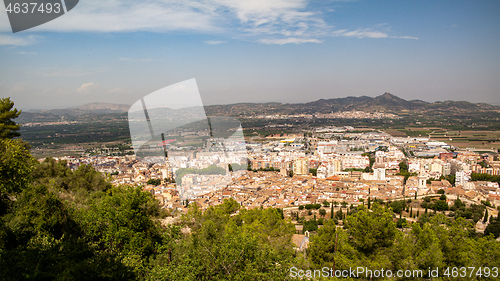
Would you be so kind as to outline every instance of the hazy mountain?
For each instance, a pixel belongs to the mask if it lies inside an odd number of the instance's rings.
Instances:
[[[99,102],[94,102],[96,103],[90,103],[80,106],[72,108],[73,109],[96,112],[97,111],[102,112],[100,111],[113,112],[127,112],[130,107],[130,105],[122,104],[115,104]]]
[[[383,112],[399,114],[409,112],[427,115],[440,115],[473,114],[492,111],[500,112],[500,106],[483,103],[474,103],[463,101],[442,101],[430,103],[420,100],[414,100],[408,101],[389,93],[385,93],[379,96],[375,97],[362,96],[358,97],[349,97],[330,99],[321,99],[316,101],[305,103],[241,103],[225,105],[213,105],[204,107],[208,115],[252,116],[266,114],[297,114],[326,113],[346,111]],[[20,115],[20,122],[31,122],[39,120],[49,121],[50,120],[70,120],[83,116],[94,117],[101,114],[125,114],[131,106],[122,104],[100,103],[89,103],[81,106],[63,109],[43,110],[30,110]]]
[[[500,107],[494,105],[482,103],[472,103],[464,101],[448,101],[431,103],[420,100],[414,100],[408,101],[389,93],[385,93],[376,97],[360,96],[362,97],[350,97],[330,99],[322,99],[312,102],[296,104],[268,103],[260,104],[246,103],[226,105],[222,105],[206,106],[207,113],[213,115],[232,115],[243,116],[263,114],[294,114],[317,113],[315,112],[325,113],[345,111],[384,112],[396,113],[407,112],[416,112],[428,114],[443,114],[449,112],[454,114],[461,113],[475,113],[485,111],[500,111]]]

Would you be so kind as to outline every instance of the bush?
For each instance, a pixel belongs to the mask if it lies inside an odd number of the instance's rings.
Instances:
[[[449,207],[445,200],[439,200],[435,202],[433,206],[433,209],[437,211],[445,211],[449,209]]]

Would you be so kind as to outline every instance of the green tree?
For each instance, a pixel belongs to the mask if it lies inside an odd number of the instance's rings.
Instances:
[[[488,211],[486,208],[484,216],[483,223],[486,223],[488,220]]]
[[[319,267],[326,266],[331,267],[331,262],[334,258],[335,246],[335,242],[336,226],[333,220],[328,220],[323,226],[322,228],[318,229],[318,234],[312,237],[311,240],[310,249],[311,261]]]
[[[334,204],[331,204],[331,208],[330,212],[331,210],[330,219],[332,219],[334,218]]]
[[[400,172],[408,172],[408,166],[406,162],[404,161],[403,161],[399,163],[399,166]]]
[[[404,206],[404,201],[394,201],[389,204],[393,211],[394,212],[400,214],[402,213]]]
[[[28,147],[26,143],[20,140],[14,139],[0,139],[0,195],[3,197],[13,193],[17,193],[21,191],[31,182],[33,168],[35,167],[36,161],[31,155]]]
[[[321,217],[324,217],[326,214],[326,210],[324,209],[319,209],[319,213]]]
[[[0,98],[0,139],[6,139],[4,138],[11,139],[20,136],[20,133],[17,131],[20,129],[20,125],[16,124],[13,120],[19,116],[22,113],[15,108],[14,107],[14,103],[8,98]]]
[[[158,202],[154,199],[150,193],[142,191],[140,187],[125,187],[113,187],[104,197],[94,199],[88,209],[79,209],[75,214],[81,224],[85,239],[92,247],[101,252],[107,252],[118,256],[122,258],[125,265],[134,269],[138,274],[142,273],[148,256],[152,255],[155,249],[155,245],[161,241],[161,236],[157,225],[153,218],[159,216],[159,209]]]
[[[491,234],[496,238],[500,237],[500,221],[498,220],[493,221],[495,222],[490,222],[486,228],[484,234],[486,236],[490,235]]]
[[[151,184],[152,185],[157,186],[161,184],[161,179],[149,179],[147,182],[147,184]]]
[[[398,232],[392,218],[392,211],[383,206],[382,206],[377,203],[373,205],[372,211],[369,211],[362,206],[359,207],[360,211],[351,216],[347,216],[347,227],[352,238],[352,242],[361,252],[368,253],[372,252],[382,247],[390,247],[394,242]]]
[[[449,207],[445,200],[437,200],[433,205],[433,209],[436,211],[445,211],[449,209]]]
[[[336,213],[336,217],[338,220],[342,220],[343,219],[343,215],[342,208],[340,208]]]

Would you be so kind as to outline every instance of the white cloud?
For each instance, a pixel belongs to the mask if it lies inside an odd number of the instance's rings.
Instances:
[[[416,40],[420,39],[418,37],[406,36],[391,36],[391,38],[406,39],[411,39]]]
[[[387,38],[390,36],[389,35],[383,32],[374,30],[372,29],[359,29],[352,31],[342,30],[338,30],[333,33],[334,36],[355,37],[356,38]]]
[[[280,45],[289,44],[294,43],[292,44],[311,43],[320,43],[323,41],[316,39],[296,38],[285,38],[281,39],[260,39],[259,42],[265,44],[272,45],[270,44],[275,44]]]
[[[0,45],[4,45],[23,46],[30,45],[36,43],[35,35],[34,37],[33,35],[28,36],[5,34],[0,34]]]
[[[325,35],[330,28],[323,19],[320,11],[307,10],[308,0],[275,0],[271,1],[267,0],[247,0],[243,1],[221,0],[215,0],[226,6],[235,14],[241,25],[242,35],[250,36],[273,35],[289,37],[308,37]],[[290,38],[291,42],[295,39]],[[307,39],[303,42],[309,42]],[[296,42],[300,43],[301,39]],[[260,42],[264,40],[256,40]],[[280,38],[278,40],[284,40]]]
[[[226,43],[226,41],[214,40],[207,40],[209,41],[205,41],[203,42],[209,45],[217,45],[221,44]]]
[[[329,11],[316,9],[313,5],[309,5],[312,0],[185,0],[181,1],[171,0],[148,0],[144,1],[126,0],[111,0],[107,1],[97,0],[82,1],[70,12],[57,19],[31,29],[30,32],[50,31],[63,32],[83,31],[88,32],[131,32],[140,31],[163,32],[183,30],[207,33],[231,34],[232,38],[250,40],[266,44],[311,43],[321,43],[323,38],[330,36],[339,36],[361,38],[389,38],[418,39],[410,36],[392,36],[383,28],[385,24],[369,28],[362,28],[350,31],[346,30],[335,30],[331,23],[326,22],[324,13]],[[0,45],[26,45],[35,43],[34,38],[26,37],[7,37],[0,35]],[[0,15],[0,31],[10,30],[5,15]],[[224,43],[224,41],[210,40],[203,43],[214,45]]]
[[[418,38],[417,37],[405,36],[391,36],[386,32],[382,31],[372,28],[366,28],[364,29],[358,29],[351,31],[345,30],[337,30],[332,33],[333,37],[334,36],[352,37],[361,39],[366,38],[387,38],[408,39],[413,39],[418,40]],[[383,29],[389,30],[391,28],[387,27]]]
[[[98,86],[99,85],[93,82],[88,82],[90,83],[85,83],[80,86],[76,91],[82,93],[87,92],[92,89]]]
[[[31,32],[44,31],[52,31],[73,32],[77,31],[96,32],[125,32],[146,31],[161,32],[175,30],[216,31],[220,29],[215,25],[216,17],[212,13],[207,4],[203,5],[194,1],[155,0],[143,1],[128,0],[124,1],[115,1],[88,0],[86,1],[80,1],[76,7],[66,14],[52,21],[30,29]]]

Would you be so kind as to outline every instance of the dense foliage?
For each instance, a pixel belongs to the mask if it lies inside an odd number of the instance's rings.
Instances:
[[[224,168],[216,166],[217,165],[212,165],[210,166],[202,169],[186,168],[182,168],[177,170],[176,173],[176,180],[178,184],[182,184],[182,177],[187,174],[191,174],[210,175],[224,175],[226,174],[226,170]]]
[[[7,138],[11,138],[20,136],[19,130],[21,125],[16,124],[13,119],[17,118],[22,112],[13,107],[14,103],[8,98],[0,98],[0,138],[4,139]]]

